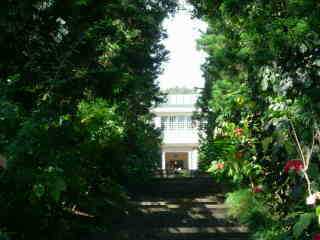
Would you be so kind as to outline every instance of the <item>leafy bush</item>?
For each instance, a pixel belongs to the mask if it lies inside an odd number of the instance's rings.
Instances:
[[[7,234],[1,231],[0,232],[0,240],[10,240]]]
[[[268,210],[265,205],[261,198],[258,197],[257,194],[253,193],[251,189],[242,189],[228,194],[227,195],[226,203],[229,208],[228,213],[230,217],[238,219],[242,224],[248,224],[253,227],[262,226],[266,225],[270,217],[268,213]]]
[[[123,217],[127,209],[127,187],[130,182],[146,180],[160,160],[159,149],[161,143],[159,131],[154,129],[150,108],[162,99],[158,86],[155,81],[159,72],[159,67],[167,53],[160,42],[165,35],[161,27],[161,23],[165,17],[174,12],[176,1],[172,0],[150,1],[111,1],[97,0],[51,1],[25,0],[12,2],[8,1],[0,1],[0,27],[2,31],[0,38],[0,157],[6,159],[6,168],[0,170],[0,229],[5,229],[8,236],[12,239],[20,240],[39,239],[79,239],[78,233],[96,231],[110,231],[111,225]]]
[[[280,226],[275,223],[274,224],[271,228],[262,228],[256,231],[255,232],[251,238],[254,240],[284,240],[293,239],[288,235],[288,231],[284,229],[280,228],[282,227]]]
[[[233,214],[251,225],[254,239],[317,239],[319,224],[315,222],[314,207],[319,206],[320,196],[319,161],[320,157],[319,136],[320,102],[319,93],[319,46],[320,32],[317,26],[319,22],[319,5],[311,1],[288,1],[284,4],[279,4],[279,1],[252,1],[226,0],[217,2],[208,0],[201,1],[191,0],[195,7],[195,14],[208,22],[208,30],[199,41],[199,46],[209,55],[203,67],[206,82],[198,105],[202,112],[196,117],[207,123],[201,135],[200,155],[203,167],[210,171],[215,179],[222,180],[231,179],[240,191],[229,196],[229,203],[235,207]],[[264,203],[268,219],[260,222],[255,213],[259,216],[260,212],[253,206],[254,211],[241,212],[244,199],[258,208],[260,203]],[[263,193],[253,199],[248,188]],[[315,214],[320,217],[320,210]]]

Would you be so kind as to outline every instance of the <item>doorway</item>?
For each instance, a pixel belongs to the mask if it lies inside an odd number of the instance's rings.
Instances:
[[[165,160],[166,162],[167,170],[174,170],[172,171],[180,170],[184,170],[188,169],[188,152],[168,152],[166,153],[165,154]]]

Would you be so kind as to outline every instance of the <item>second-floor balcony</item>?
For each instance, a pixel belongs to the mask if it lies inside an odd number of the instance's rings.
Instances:
[[[193,144],[197,145],[198,141],[198,134],[197,129],[164,129],[162,132],[163,143],[166,144]]]

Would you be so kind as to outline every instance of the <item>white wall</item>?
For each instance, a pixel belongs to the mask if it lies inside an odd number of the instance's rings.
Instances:
[[[199,137],[198,136],[197,130],[191,129],[182,129],[179,130],[167,130],[163,131],[162,138],[163,136],[163,144],[198,144]]]

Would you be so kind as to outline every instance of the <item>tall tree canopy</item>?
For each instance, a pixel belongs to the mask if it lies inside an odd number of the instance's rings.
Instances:
[[[202,112],[199,117],[205,118],[208,123],[202,140],[201,153],[203,168],[208,169],[218,178],[231,178],[242,190],[230,197],[230,202],[240,206],[236,212],[245,222],[249,222],[256,232],[255,239],[311,239],[317,228],[314,219],[316,214],[313,209],[305,205],[305,200],[310,194],[304,180],[303,174],[309,174],[313,192],[319,191],[319,147],[311,148],[312,139],[318,139],[312,132],[318,132],[319,113],[320,67],[320,57],[319,46],[320,32],[319,28],[320,6],[318,1],[308,0],[286,0],[280,1],[250,0],[246,1],[234,0],[213,1],[205,0],[190,0],[196,8],[195,15],[202,18],[209,23],[209,29],[199,41],[199,46],[208,53],[207,61],[203,67],[206,84],[199,102]],[[254,191],[265,191],[263,197],[253,200],[257,207],[252,207],[252,211],[241,212],[241,204],[249,199],[243,195],[250,195],[251,191],[243,190],[249,187]],[[311,161],[318,164],[305,165],[306,171],[299,169],[299,165],[303,159],[295,142],[295,129],[304,151],[308,154],[313,150]],[[287,175],[288,166],[300,171],[302,177]],[[272,202],[271,206],[260,207]]]
[[[100,0],[69,0],[65,1],[45,0],[28,0],[24,1],[6,0],[0,2],[0,152],[6,159],[6,169],[1,171],[0,182],[1,187],[0,202],[0,229],[14,239],[77,239],[75,232],[106,228],[114,215],[120,215],[125,197],[122,187],[139,176],[140,180],[156,167],[160,142],[158,132],[151,123],[150,107],[161,99],[159,88],[154,81],[160,71],[160,65],[166,56],[166,51],[159,41],[166,35],[161,27],[162,20],[175,10],[176,0],[137,0],[133,1],[121,0],[110,1]],[[78,211],[90,216],[85,221],[78,216]]]

